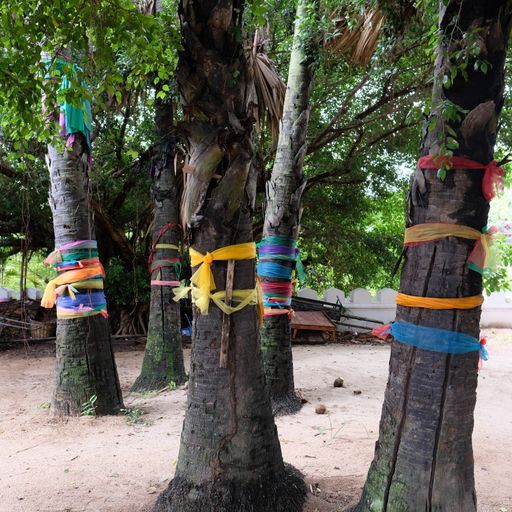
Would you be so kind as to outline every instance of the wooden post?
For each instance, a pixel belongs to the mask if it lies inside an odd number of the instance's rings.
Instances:
[[[221,344],[219,364],[220,368],[227,368],[228,364],[229,341],[230,333],[230,315],[224,313],[221,335]],[[235,260],[228,260],[227,266],[225,295],[225,302],[227,305],[231,305],[233,288],[235,264]]]

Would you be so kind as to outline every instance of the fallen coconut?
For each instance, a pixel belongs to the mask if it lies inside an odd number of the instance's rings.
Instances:
[[[315,413],[318,414],[325,414],[327,410],[326,406],[323,404],[318,404],[315,409]]]
[[[344,387],[344,379],[343,379],[339,377],[335,379],[334,382],[333,386],[336,388]]]

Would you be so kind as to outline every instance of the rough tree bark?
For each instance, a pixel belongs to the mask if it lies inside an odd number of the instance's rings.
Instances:
[[[51,411],[57,415],[79,415],[85,402],[96,396],[95,409],[96,414],[116,414],[123,405],[121,392],[112,348],[108,320],[101,315],[75,319],[57,319],[55,383],[51,403]],[[77,133],[72,147],[61,151],[50,145],[47,157],[50,174],[50,185],[49,202],[52,209],[56,248],[73,241],[95,239],[95,232],[90,199],[88,153],[83,135]]]
[[[158,390],[173,382],[178,385],[186,381],[181,339],[180,305],[173,300],[174,295],[170,286],[152,286],[147,340],[141,372],[132,387],[132,391]],[[155,103],[155,122],[157,141],[153,166],[153,178],[152,193],[154,204],[153,243],[156,243],[160,230],[170,223],[176,225],[163,234],[158,243],[179,245],[181,241],[179,225],[179,192],[174,171],[174,161],[175,145],[172,104],[170,100],[157,99]],[[161,270],[161,281],[174,281],[178,279],[173,267],[165,267]],[[169,256],[169,250],[156,249],[155,260]]]
[[[357,511],[428,511],[469,512],[476,511],[472,438],[478,367],[478,352],[453,355],[422,350],[394,341],[391,350],[390,369],[375,454]],[[511,3],[498,0],[463,1],[440,2],[440,28],[443,38],[438,46],[433,97],[433,121],[423,143],[422,154],[438,154],[444,140],[443,127],[448,123],[455,131],[459,145],[456,154],[485,164],[492,160],[497,128],[497,120],[503,104],[504,65],[511,18]],[[480,230],[486,225],[489,207],[482,194],[482,171],[449,170],[444,182],[439,179],[435,170],[417,170],[412,182],[408,225],[432,222],[444,222],[466,225]],[[401,291],[407,294],[432,297],[459,297],[477,295],[482,291],[481,275],[468,269],[467,260],[474,242],[451,237],[434,242],[408,247],[401,277]],[[479,338],[480,308],[468,310],[432,310],[398,306],[396,320],[465,333]],[[468,57],[467,80],[463,77],[460,68],[452,87],[443,88],[443,75],[449,75],[456,64],[452,60],[455,50],[466,49],[470,53],[469,40],[480,46],[478,59],[488,61],[487,73],[474,69],[475,57]],[[448,100],[466,111],[456,120],[443,118],[442,108]]]
[[[227,368],[219,368],[220,347],[223,313],[211,302],[208,315],[203,315],[195,308],[188,401],[175,477],[155,505],[154,512],[296,512],[302,509],[306,492],[301,477],[283,463],[277,432],[272,416],[269,395],[265,385],[259,344],[256,306],[248,306],[230,316],[229,345]],[[251,214],[255,196],[256,178],[251,165],[253,154],[251,135],[254,119],[252,113],[254,92],[252,79],[249,75],[241,42],[243,5],[241,1],[211,0],[200,2],[181,0],[180,12],[184,49],[180,57],[177,77],[185,110],[185,121],[181,126],[188,139],[189,161],[186,167],[187,179],[182,205],[182,221],[188,229],[192,247],[203,253],[234,244],[252,242]],[[236,261],[233,289],[250,289],[255,287],[254,260]],[[224,290],[226,281],[226,261],[215,261],[212,266],[217,289]]]
[[[308,10],[312,3],[306,0],[298,0],[295,27],[289,69],[287,87],[275,161],[270,179],[267,185],[267,200],[263,232],[263,237],[272,236],[281,236],[297,239],[302,211],[301,203],[302,195],[306,183],[303,172],[304,157],[307,149],[306,137],[310,110],[309,101],[313,77],[314,49],[314,37],[311,26],[307,21]],[[266,316],[261,334],[261,342],[265,374],[270,390],[274,414],[284,414],[296,412],[302,407],[301,399],[295,394],[290,326],[290,321],[287,315]]]

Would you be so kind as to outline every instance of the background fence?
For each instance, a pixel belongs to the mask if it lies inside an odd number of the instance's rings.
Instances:
[[[367,289],[358,288],[352,291],[347,296],[342,290],[335,288],[328,289],[323,296],[319,296],[314,290],[307,288],[299,291],[298,295],[301,297],[335,303],[339,301],[346,310],[348,314],[380,321],[386,323],[394,320],[396,311],[395,299],[398,291],[388,288],[380,289],[374,297]],[[486,297],[482,308],[481,327],[512,328],[512,292],[495,292]],[[361,329],[371,328],[375,325],[361,322]]]

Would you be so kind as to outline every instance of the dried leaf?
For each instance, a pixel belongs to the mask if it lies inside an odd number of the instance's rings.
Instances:
[[[360,65],[367,65],[371,58],[375,50],[380,32],[383,22],[383,16],[380,11],[376,9],[372,9],[362,14],[345,9],[341,13],[334,21],[336,28],[336,34],[324,43],[326,47],[343,55],[348,62]],[[348,22],[350,18],[352,22],[350,27]]]
[[[285,84],[279,75],[275,66],[271,59],[264,53],[263,49],[265,36],[263,30],[258,30],[255,35],[253,45],[253,49],[249,62],[254,78],[256,91],[258,100],[257,123],[257,127],[259,130],[266,119],[271,130],[273,142],[277,142],[279,131],[279,126],[282,115],[286,88]]]

